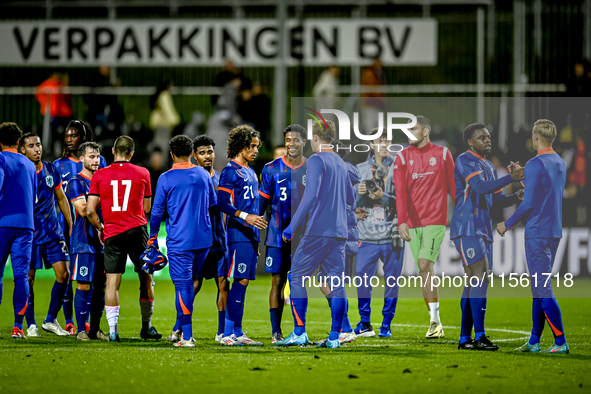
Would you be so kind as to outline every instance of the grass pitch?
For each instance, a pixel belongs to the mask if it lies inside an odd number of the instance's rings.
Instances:
[[[590,300],[580,298],[560,299],[567,338],[571,351],[571,355],[515,354],[512,349],[524,343],[531,327],[531,299],[489,299],[487,315],[487,334],[502,347],[498,352],[457,351],[460,314],[459,299],[441,299],[441,308],[446,337],[440,340],[425,340],[428,316],[423,299],[400,298],[390,339],[362,338],[340,349],[294,348],[279,349],[272,345],[268,309],[269,276],[250,283],[247,293],[244,326],[249,336],[265,343],[263,347],[222,347],[213,341],[217,326],[217,310],[215,306],[215,284],[208,280],[195,301],[194,332],[197,343],[196,349],[176,349],[165,340],[145,342],[138,337],[141,326],[137,281],[123,281],[121,293],[120,343],[93,341],[89,343],[77,342],[74,337],[62,338],[43,332],[40,337],[14,341],[10,336],[13,321],[11,301],[12,281],[4,285],[4,301],[0,311],[0,393],[61,393],[75,392],[96,393],[164,393],[211,392],[230,389],[242,393],[279,392],[283,393],[402,392],[522,392],[589,392],[591,387]],[[169,334],[175,318],[173,285],[169,280],[156,281],[155,327],[165,335]],[[325,299],[311,299],[308,315],[308,332],[311,340],[323,339],[330,328],[330,313]],[[47,310],[52,281],[44,278],[35,283],[37,324],[41,324]],[[380,326],[382,301],[374,298],[372,319],[376,329]],[[291,313],[285,308],[283,330],[286,336],[293,328]],[[351,298],[350,316],[353,326],[358,320],[357,301]],[[547,348],[553,340],[547,326],[541,348]],[[103,319],[102,330],[108,331],[107,322]],[[63,326],[63,316],[60,312],[59,319]]]

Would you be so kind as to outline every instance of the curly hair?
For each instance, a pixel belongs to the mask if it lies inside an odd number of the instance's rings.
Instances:
[[[464,129],[463,134],[463,139],[466,144],[468,144],[468,140],[470,140],[474,134],[475,131],[481,129],[485,129],[486,127],[487,126],[481,123],[472,123],[474,124],[470,124]]]
[[[244,148],[248,148],[252,142],[252,139],[255,138],[261,139],[260,133],[250,126],[246,125],[240,125],[231,130],[229,134],[229,138],[227,144],[227,159],[235,159]]]
[[[184,135],[177,135],[171,139],[169,143],[170,151],[177,157],[189,157],[193,151],[193,145],[191,140],[188,136]]]
[[[5,122],[0,125],[0,144],[6,147],[17,145],[23,133],[19,128],[16,123],[10,122]]]
[[[198,135],[193,141],[193,151],[196,153],[199,147],[207,146],[211,146],[215,149],[215,142],[209,137],[205,135]]]

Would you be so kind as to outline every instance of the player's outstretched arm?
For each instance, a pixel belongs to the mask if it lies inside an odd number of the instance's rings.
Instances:
[[[70,207],[67,199],[64,192],[61,184],[56,187],[54,191],[58,204],[66,222],[68,224],[69,232],[70,237],[71,235],[73,225],[72,220]]]
[[[263,217],[238,210],[232,203],[232,199],[234,196],[234,187],[228,178],[227,171],[223,170],[220,178],[220,182],[218,188],[218,208],[224,213],[230,216],[238,218],[243,220],[250,225],[256,228],[261,229],[266,228],[268,223],[265,221]]]
[[[94,227],[98,230],[103,230],[103,226],[99,219],[96,209],[99,203],[100,199],[97,195],[89,195],[88,200],[86,206],[86,216]]]
[[[532,160],[525,166],[525,177],[528,178],[528,185],[524,190],[524,196],[522,202],[515,212],[505,223],[507,229],[510,230],[521,220],[529,215],[533,208],[536,195],[540,192],[542,169],[537,160]]]
[[[272,176],[268,170],[268,165],[266,165],[263,170],[261,177],[261,183],[259,189],[259,215],[263,217],[273,197],[273,192],[274,188]]]
[[[158,234],[162,220],[166,207],[167,195],[168,193],[165,179],[161,176],[157,184],[152,213],[150,220],[150,240],[156,242]]]
[[[0,156],[0,193],[2,192],[4,179],[5,178],[4,163],[4,158]]]
[[[315,155],[314,155],[308,159],[308,164],[306,172],[306,187],[299,206],[291,221],[289,226],[284,230],[282,235],[286,241],[292,239],[292,232],[296,230],[302,223],[305,217],[311,210],[319,195],[320,183],[321,178],[324,172],[323,170],[322,159]]]
[[[455,166],[452,155],[449,149],[445,149],[445,153],[444,162],[446,173],[446,182],[447,190],[448,194],[452,197],[452,202],[455,207],[455,199],[456,195],[455,184]]]

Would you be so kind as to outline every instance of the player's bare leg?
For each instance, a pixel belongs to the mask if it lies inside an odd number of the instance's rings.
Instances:
[[[443,338],[444,334],[439,315],[439,294],[438,287],[433,285],[432,281],[434,276],[434,263],[427,259],[418,259],[419,272],[423,283],[422,291],[424,299],[430,314],[430,326],[426,338]]]
[[[142,339],[159,339],[163,336],[155,330],[151,322],[154,310],[154,294],[153,279],[152,275],[142,270],[137,274],[140,282],[140,304],[142,319],[142,327],[140,335]]]
[[[120,310],[119,297],[119,290],[121,282],[122,274],[112,273],[106,274],[105,308],[110,331],[109,338],[110,341],[119,341],[118,326],[119,308]]]
[[[283,339],[281,327],[282,314],[284,307],[283,290],[287,281],[287,273],[278,273],[272,275],[271,288],[269,298],[270,313],[272,314],[271,319],[276,319],[272,332],[272,339],[273,343]]]

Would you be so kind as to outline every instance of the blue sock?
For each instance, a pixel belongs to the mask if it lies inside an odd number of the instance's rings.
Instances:
[[[15,317],[15,323],[14,327],[16,327],[20,329],[21,330],[23,329],[24,315],[16,314]]]
[[[246,289],[246,287],[238,282],[234,282],[228,294],[227,308],[226,313],[226,319],[231,321],[230,326],[227,321],[225,325],[224,336],[228,336],[235,334],[238,323],[240,328],[239,332],[241,332],[241,326],[242,318],[240,315],[243,311],[242,306]]]
[[[348,310],[349,306],[348,299],[345,299],[345,305],[343,318],[342,323],[342,332],[349,333],[353,331],[348,315]]]
[[[192,315],[188,314],[184,314],[186,315],[179,315],[177,318],[178,321],[182,330],[182,338],[186,341],[190,340],[192,337]]]
[[[23,326],[24,317],[28,306],[29,298],[29,285],[28,276],[25,271],[22,275],[15,275],[14,284],[13,301],[13,305],[15,317],[15,326],[22,330]],[[0,277],[0,292],[2,289],[2,280]],[[1,294],[0,299],[1,301]]]
[[[464,343],[472,338],[472,334],[473,320],[471,306],[469,296],[470,287],[464,287],[460,305],[461,305],[462,317],[461,326],[460,343]]]
[[[27,321],[27,323],[29,327],[34,324],[36,325],[35,315],[34,302],[34,294],[33,289],[34,288],[30,287],[30,291],[27,309],[26,309],[25,313],[25,317]]]
[[[560,347],[566,343],[561,313],[559,306],[555,297],[551,298],[542,298],[541,301],[543,311],[548,322],[552,330],[553,334],[555,338],[555,344]]]
[[[306,316],[308,304],[308,297],[304,298],[291,298],[292,313],[294,318],[294,333],[297,335],[303,335],[306,331]]]
[[[224,311],[218,311],[218,328],[217,333],[218,335],[223,333],[224,332],[225,320],[225,316],[226,312]]]
[[[488,281],[480,283],[480,286],[472,287],[470,291],[470,304],[472,312],[473,322],[475,334],[475,340],[479,339],[485,335],[485,317],[487,301],[486,297],[488,288]]]
[[[191,282],[185,283],[175,284],[176,298],[176,302],[177,320],[181,327],[183,339],[188,341],[192,336],[192,318],[194,294],[193,284]]]
[[[534,345],[540,343],[540,339],[544,328],[546,319],[542,307],[542,300],[539,298],[534,298],[532,304],[532,323],[533,323],[531,335],[529,341],[529,345]]]
[[[332,301],[332,305],[331,312],[332,322],[331,331],[329,335],[329,340],[338,340],[339,338],[342,327],[343,318],[345,314],[346,302],[346,298],[338,298],[334,297]]]
[[[272,334],[274,334],[280,332],[280,327],[279,325],[277,312],[278,312],[277,308],[271,308],[269,309],[270,315],[270,319],[272,327]]]
[[[72,281],[68,280],[66,289],[65,290],[65,294],[63,298],[62,304],[59,306],[63,305],[63,311],[66,323],[67,324],[73,323],[73,294]],[[56,318],[59,311],[59,307],[55,314]]]
[[[237,318],[234,322],[234,334],[238,337],[243,336],[242,323],[244,313],[245,303],[245,298],[246,286],[240,284],[240,286],[244,289],[241,289],[242,293],[242,301],[239,308]]]
[[[89,307],[89,302],[91,299],[91,290],[84,290],[76,289],[76,292],[74,302],[74,306],[75,310],[78,332],[85,331],[85,323],[88,317]]]
[[[227,337],[232,335],[234,331],[234,323],[229,317],[228,309],[227,308],[226,313],[224,327],[224,337]]]
[[[178,331],[181,327],[181,325],[179,319],[177,318],[175,322],[175,324],[173,328],[173,331]]]
[[[50,303],[47,316],[45,320],[47,322],[53,322],[56,318],[59,311],[62,306],[67,288],[68,283],[60,283],[55,281],[52,289]],[[70,322],[73,322],[71,318],[70,316]]]

